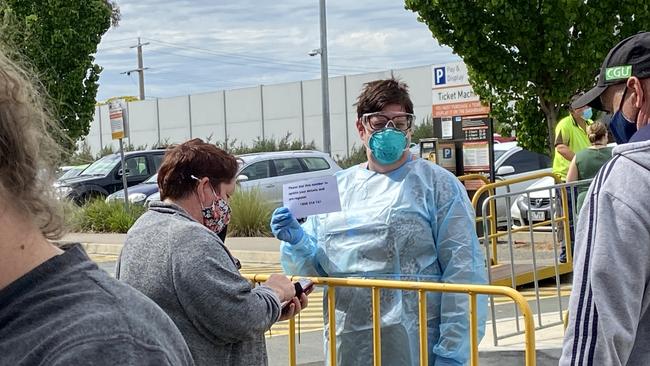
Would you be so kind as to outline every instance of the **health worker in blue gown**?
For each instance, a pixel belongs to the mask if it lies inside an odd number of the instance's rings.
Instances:
[[[426,160],[414,157],[408,150],[415,117],[407,86],[397,79],[368,82],[358,98],[356,127],[367,152],[368,162],[336,173],[342,210],[338,212],[311,216],[301,226],[288,209],[281,207],[273,213],[271,224],[274,235],[281,240],[281,262],[287,274],[310,276],[349,277],[430,282],[487,284],[485,260],[476,235],[473,210],[464,187],[450,172]],[[466,293],[428,293],[427,306],[429,365],[467,365],[469,356],[469,299]],[[417,291],[382,290],[380,296],[382,365],[419,365],[418,296]],[[371,365],[373,360],[371,297],[370,289],[338,287],[336,291],[336,315],[337,365]],[[483,337],[487,308],[486,297],[478,296],[478,336]],[[327,318],[325,324],[325,352],[328,350]]]

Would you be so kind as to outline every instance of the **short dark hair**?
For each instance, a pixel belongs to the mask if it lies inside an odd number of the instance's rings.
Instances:
[[[578,92],[578,93],[574,95],[570,98],[569,105],[568,107],[570,111],[574,111],[582,107],[578,107],[578,108],[573,107],[574,102],[575,102],[584,95],[584,92]]]
[[[217,189],[218,185],[225,182],[229,182],[235,178],[239,168],[237,159],[232,155],[214,145],[204,142],[200,139],[194,139],[168,149],[158,172],[158,183],[161,199],[180,199],[190,195],[198,183],[192,176],[199,178],[207,177],[214,188]]]
[[[408,86],[399,80],[394,78],[372,81],[365,84],[363,89],[357,100],[357,118],[361,118],[362,115],[366,113],[378,112],[384,109],[387,105],[394,104],[400,104],[407,113],[413,113],[413,105],[408,92]]]

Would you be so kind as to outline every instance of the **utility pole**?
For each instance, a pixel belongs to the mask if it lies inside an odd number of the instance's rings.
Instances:
[[[321,67],[322,100],[323,127],[324,151],[329,154],[331,154],[331,142],[330,119],[329,101],[328,70],[327,41],[326,9],[326,4],[325,0],[320,0],[320,45]]]
[[[129,75],[133,72],[138,72],[139,76],[139,96],[140,100],[145,100],[144,76],[144,71],[148,69],[143,67],[142,46],[149,45],[149,42],[141,43],[140,37],[138,37],[138,44],[129,48],[137,48],[137,60],[138,68],[127,71],[122,73],[123,74]]]

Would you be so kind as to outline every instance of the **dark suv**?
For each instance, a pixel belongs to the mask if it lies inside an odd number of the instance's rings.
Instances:
[[[101,158],[89,166],[78,176],[67,180],[59,181],[55,184],[60,196],[71,200],[79,204],[94,198],[103,198],[115,192],[123,189],[121,158],[119,154],[113,154]],[[148,151],[138,151],[125,153],[127,186],[138,185],[157,172],[164,158],[165,150],[150,150]]]

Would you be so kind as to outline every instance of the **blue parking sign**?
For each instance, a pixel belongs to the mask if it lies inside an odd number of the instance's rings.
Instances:
[[[434,84],[437,85],[442,85],[446,84],[446,71],[445,67],[436,67],[438,68],[434,68]]]
[[[452,152],[451,148],[443,148],[443,159],[448,159],[452,158]]]

